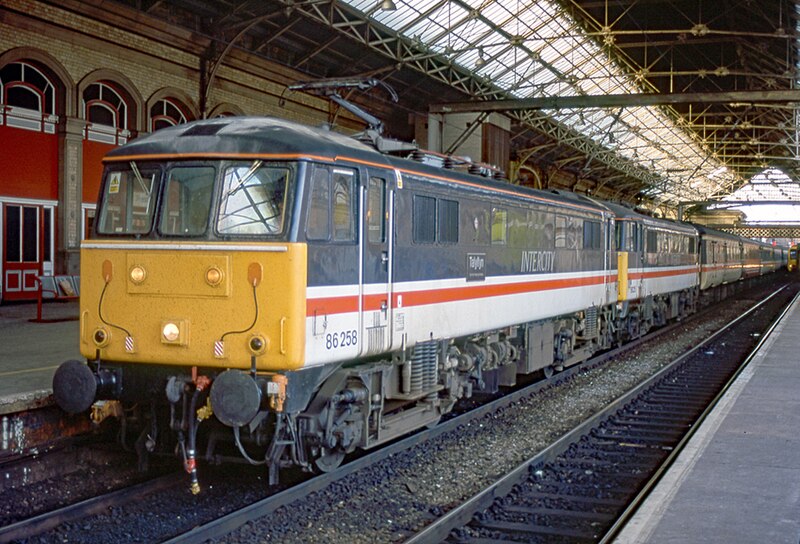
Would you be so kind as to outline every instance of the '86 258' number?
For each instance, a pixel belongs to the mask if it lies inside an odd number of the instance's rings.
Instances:
[[[325,339],[326,345],[326,349],[330,350],[344,347],[355,346],[357,343],[357,330],[351,330],[349,331],[335,332],[326,334]]]

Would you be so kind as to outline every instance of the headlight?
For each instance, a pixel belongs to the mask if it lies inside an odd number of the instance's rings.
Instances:
[[[162,336],[165,341],[172,343],[176,342],[180,337],[180,329],[178,325],[174,323],[170,322],[164,325],[162,329]]]

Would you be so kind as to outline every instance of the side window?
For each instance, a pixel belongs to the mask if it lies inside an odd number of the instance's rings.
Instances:
[[[567,247],[571,249],[580,249],[583,241],[583,223],[582,219],[571,217],[568,219],[567,236]]]
[[[459,205],[457,201],[443,199],[439,199],[439,215],[438,228],[439,242],[450,244],[458,243],[459,233]]]
[[[601,223],[594,221],[584,221],[583,226],[583,247],[587,249],[600,249],[602,246]]]
[[[413,243],[434,243],[436,232],[436,198],[419,195],[414,195],[413,204],[413,216],[412,220],[413,226]]]
[[[626,251],[637,251],[637,242],[636,238],[637,230],[637,226],[632,222],[626,222]]]
[[[616,246],[617,250],[622,251],[626,251],[625,238],[625,223],[618,220],[615,224],[615,236]]]
[[[506,210],[498,208],[492,208],[492,214],[491,241],[493,245],[505,245],[507,242],[507,231],[508,215]]]
[[[462,208],[460,211],[460,232],[467,238],[463,241],[478,245],[489,245],[490,241],[490,211],[489,207],[481,203],[477,203],[468,201],[462,201]]]
[[[657,253],[657,232],[652,229],[646,229],[646,245],[645,252],[650,253]]]
[[[307,221],[307,237],[311,240],[328,240],[330,237],[329,216],[330,188],[330,173],[327,168],[319,167],[315,167],[312,177],[311,186],[311,192],[309,201]]]
[[[551,249],[554,245],[554,216],[545,212],[536,210],[527,210],[526,224],[522,226],[526,231],[526,240],[530,247],[544,249]]]
[[[368,239],[370,243],[380,244],[386,241],[385,229],[386,219],[385,221],[386,211],[385,207],[386,197],[386,180],[379,178],[371,177],[368,183],[367,208],[367,223]]]
[[[567,221],[566,217],[560,215],[556,215],[555,220],[555,248],[563,248],[567,247]]]
[[[534,212],[524,210],[517,208],[510,208],[508,216],[508,245],[511,247],[521,248],[538,247],[539,243],[534,243],[534,239],[538,233],[533,226],[529,227],[529,215]]]
[[[317,165],[314,169],[311,181],[311,189],[308,208],[306,231],[309,240],[331,240],[335,242],[347,242],[355,240],[355,208],[354,204],[355,188],[355,170],[333,168]]]
[[[333,237],[333,241],[355,241],[354,203],[354,183],[355,179],[354,172],[350,170],[333,169],[333,195],[332,203]]]

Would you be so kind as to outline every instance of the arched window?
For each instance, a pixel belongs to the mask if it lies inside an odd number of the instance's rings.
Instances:
[[[20,61],[9,63],[0,69],[0,101],[5,107],[5,115],[0,109],[0,122],[18,128],[54,133],[57,119],[55,113],[56,90],[53,84],[45,74],[30,63]]]
[[[129,135],[128,128],[128,105],[123,97],[107,82],[99,81],[90,85],[83,91],[82,102],[82,111],[84,118],[88,123],[86,130],[86,138],[95,141],[113,144],[125,144]]]
[[[150,128],[151,132],[164,128],[181,124],[186,123],[187,119],[183,111],[176,102],[168,98],[158,100],[151,108],[150,113]]]

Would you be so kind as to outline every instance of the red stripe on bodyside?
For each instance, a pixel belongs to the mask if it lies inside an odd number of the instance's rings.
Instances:
[[[601,284],[603,283],[603,276],[592,276],[583,278],[561,279],[546,280],[511,284],[474,286],[435,290],[416,291],[394,294],[393,305],[397,308],[397,295],[403,296],[403,307],[462,301],[477,299],[562,289]]]
[[[690,269],[669,270],[665,271],[661,270],[629,273],[629,279],[650,279],[693,274],[698,272],[694,267]]]
[[[545,280],[497,285],[481,285],[394,293],[392,303],[394,308],[398,307],[397,296],[403,296],[403,307],[419,306],[432,304],[463,301],[494,297],[529,293],[603,284],[605,275],[577,278]],[[354,312],[358,312],[358,295],[307,299],[307,316]],[[363,311],[373,311],[381,309],[383,302],[387,300],[386,293],[364,295]],[[617,279],[617,275],[610,275],[607,280],[613,284]]]
[[[312,317],[316,315],[329,315],[333,314],[358,312],[358,296],[342,296],[340,297],[328,297],[309,299],[307,301],[307,316]]]

